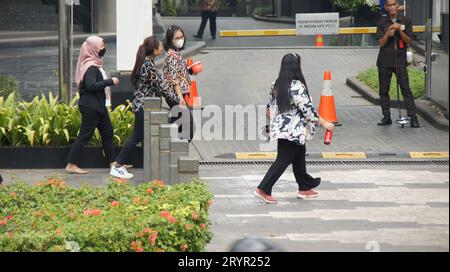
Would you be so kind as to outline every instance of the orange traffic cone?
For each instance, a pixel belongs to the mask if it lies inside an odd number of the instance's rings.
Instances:
[[[329,122],[336,123],[338,123],[336,115],[335,105],[331,81],[331,72],[327,69],[324,74],[324,80],[322,94],[320,100],[319,111],[319,115],[324,119]]]
[[[318,34],[317,36],[316,34],[315,45],[317,47],[323,47],[324,45],[323,36],[322,34]]]
[[[196,81],[196,77],[195,75],[191,75],[190,77],[191,81],[190,86],[190,93],[185,95],[184,96],[186,102],[188,106],[188,107],[192,108],[195,107],[200,106],[200,99],[198,95],[197,85]],[[189,67],[193,65],[193,60],[192,58],[188,58],[187,61],[187,66]]]

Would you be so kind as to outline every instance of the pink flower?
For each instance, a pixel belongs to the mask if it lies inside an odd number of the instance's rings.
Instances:
[[[182,244],[180,247],[180,248],[183,252],[187,250],[188,246],[187,244]]]
[[[9,221],[13,219],[13,216],[5,216],[5,218],[4,219],[8,221]]]
[[[152,247],[153,246],[154,246],[156,242],[156,240],[158,236],[158,232],[156,231],[154,231],[149,239]]]
[[[88,209],[86,210],[82,213],[86,216],[96,216],[101,215],[101,210],[97,209]]]
[[[147,193],[151,195],[152,193],[153,195],[153,191],[154,192],[152,188],[148,188],[146,191]]]
[[[119,202],[117,201],[112,201],[111,204],[112,207],[118,207],[119,206]]]
[[[133,202],[136,206],[137,205],[140,203],[141,199],[141,197],[137,197],[133,198]]]
[[[96,216],[101,214],[101,210],[96,209],[92,211],[92,215]]]
[[[133,250],[137,252],[143,252],[142,244],[141,241],[132,241],[131,245]]]
[[[199,218],[199,214],[196,212],[192,212],[192,219],[194,220],[198,220]]]
[[[206,225],[207,224],[203,223],[199,225],[201,226],[200,227],[205,230],[206,229]]]
[[[126,179],[122,178],[118,179],[120,178],[115,178],[113,181],[113,183],[120,184],[125,184],[126,183]]]
[[[165,184],[164,185],[164,181],[160,180],[155,180],[152,182],[154,186],[161,188],[163,188]]]
[[[145,228],[144,231],[144,233],[148,233],[152,232],[152,229],[150,228]]]
[[[185,224],[185,228],[186,230],[190,230],[191,229],[191,225],[189,224]]]
[[[176,221],[175,217],[174,217],[171,215],[167,218],[170,223],[175,223]]]
[[[6,225],[7,221],[5,220],[0,220],[0,226],[2,226]]]
[[[167,211],[166,212],[165,210],[161,212],[161,217],[166,218],[167,218],[172,215]]]

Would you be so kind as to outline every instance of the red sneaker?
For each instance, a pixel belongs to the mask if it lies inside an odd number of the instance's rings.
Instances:
[[[256,191],[254,193],[255,196],[259,199],[269,204],[277,204],[277,200],[271,196],[267,194],[261,190],[260,189],[256,189]]]
[[[304,191],[298,191],[297,196],[297,197],[301,199],[315,198],[320,194],[315,191],[311,189],[310,190]]]

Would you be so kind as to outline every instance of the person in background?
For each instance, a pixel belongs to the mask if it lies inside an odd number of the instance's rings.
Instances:
[[[288,53],[283,57],[279,74],[278,79],[272,84],[268,106],[270,113],[270,138],[278,140],[277,152],[277,158],[268,171],[254,193],[257,198],[269,204],[276,204],[277,200],[272,195],[272,188],[289,165],[292,164],[294,174],[298,187],[297,197],[302,199],[318,197],[318,193],[312,189],[318,186],[321,182],[320,178],[314,178],[307,173],[306,168],[306,149],[305,145],[306,141],[311,139],[315,133],[315,124],[317,122],[329,131],[334,131],[334,124],[326,121],[320,117],[314,108],[302,71],[301,64],[301,57],[295,53]]]
[[[385,8],[385,2],[387,1],[383,0],[378,1],[380,2],[379,6],[380,6],[381,15],[384,16],[388,16]],[[406,10],[406,6],[404,5],[399,5],[398,7],[398,11],[400,12],[404,12]]]
[[[185,38],[184,31],[178,26],[172,25],[167,30],[164,42],[164,46],[166,53],[165,62],[163,68],[163,72],[164,78],[169,86],[171,92],[179,97],[178,103],[168,103],[171,110],[176,106],[175,110],[178,111],[178,116],[171,116],[171,124],[181,118],[181,126],[179,127],[180,139],[186,139],[192,141],[194,130],[192,113],[188,107],[185,98],[190,92],[190,75],[192,71],[188,69],[186,61],[182,57],[180,51],[184,49],[185,43]]]
[[[412,38],[413,33],[411,20],[407,17],[398,14],[398,8],[399,4],[397,0],[387,0],[385,3],[385,8],[388,13],[389,17],[383,17],[379,20],[377,28],[377,36],[379,40],[380,49],[377,61],[379,80],[379,92],[383,117],[381,121],[376,124],[379,126],[384,126],[393,124],[390,114],[390,99],[389,94],[391,82],[392,74],[395,73],[397,79],[406,105],[407,114],[410,118],[410,126],[417,129],[419,125],[414,102],[414,98],[409,85],[409,79],[407,69],[407,49],[412,43]]]
[[[202,39],[203,35],[208,20],[209,18],[210,24],[210,31],[212,39],[216,39],[216,30],[217,32],[216,20],[218,12],[218,0],[203,0],[201,6],[201,14],[202,20],[198,31],[196,35],[192,35],[195,37],[193,38]]]
[[[96,128],[98,128],[102,138],[102,145],[105,156],[111,167],[113,166],[114,157],[113,136],[113,128],[108,111],[106,107],[107,99],[105,89],[114,85],[119,85],[119,79],[114,77],[109,79],[103,68],[103,57],[106,52],[106,47],[103,39],[97,36],[91,36],[82,44],[76,70],[76,83],[79,90],[80,97],[78,105],[82,117],[80,131],[68,155],[68,163],[66,167],[66,171],[72,174],[85,174],[89,173],[78,166],[81,161],[81,154],[85,145],[90,141]]]
[[[132,136],[128,139],[117,157],[113,167],[111,168],[110,175],[120,178],[133,178],[133,174],[129,173],[125,164],[130,151],[135,148],[138,143],[142,143],[144,138],[144,98],[154,96],[152,97],[164,96],[168,100],[173,101],[167,103],[179,103],[179,97],[168,90],[169,86],[166,84],[161,75],[157,70],[154,61],[156,56],[160,55],[164,50],[162,42],[154,36],[152,36],[145,39],[139,47],[136,57],[135,65],[130,78],[131,82],[135,89],[134,94],[134,98],[132,104],[132,109],[135,115],[135,122]]]

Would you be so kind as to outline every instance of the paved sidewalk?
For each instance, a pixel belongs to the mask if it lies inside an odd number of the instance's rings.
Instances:
[[[273,195],[280,202],[276,205],[271,205],[260,202],[252,194],[268,168],[248,168],[241,169],[206,169],[202,171],[204,179],[209,181],[210,189],[216,196],[210,212],[213,225],[214,238],[208,246],[208,251],[228,251],[231,242],[246,236],[257,236],[271,240],[287,251],[350,251],[354,252],[381,251],[448,251],[449,236],[448,170],[433,170],[403,169],[399,170],[387,169],[310,169],[311,175],[322,177],[322,184],[317,190],[320,194],[319,198],[306,200],[296,199],[296,186],[290,168],[275,186]]]

